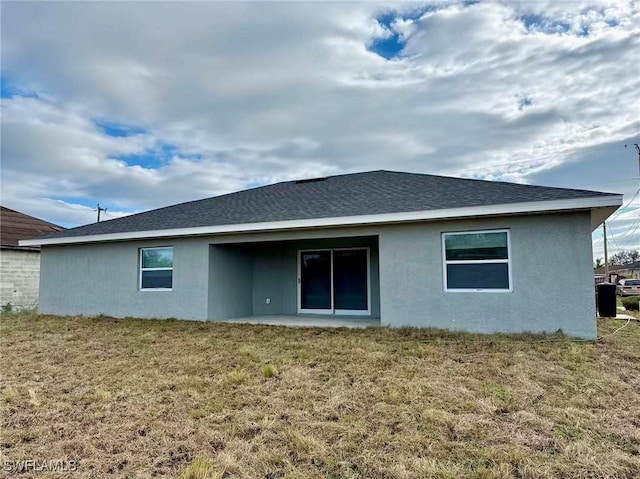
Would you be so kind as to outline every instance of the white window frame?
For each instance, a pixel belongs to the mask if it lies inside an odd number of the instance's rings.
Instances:
[[[458,293],[467,293],[471,292],[476,293],[508,293],[513,292],[512,263],[511,234],[509,229],[493,229],[491,230],[476,230],[466,231],[444,232],[441,234],[443,281],[443,287],[445,292]],[[446,255],[446,237],[450,236],[474,234],[484,234],[487,233],[506,233],[507,241],[507,259],[469,260],[447,260]],[[449,264],[507,264],[509,288],[505,289],[485,288],[448,288],[447,267]]]
[[[143,271],[166,271],[168,270],[172,272],[172,287],[173,285],[173,269],[174,271],[173,262],[173,246],[169,245],[164,246],[148,247],[141,247],[138,252],[139,256],[139,275],[138,290],[144,292],[168,291],[172,291],[173,288],[142,288],[142,275]],[[157,268],[143,268],[143,251],[147,250],[162,249],[166,249],[171,247],[172,253],[172,268],[165,267]]]

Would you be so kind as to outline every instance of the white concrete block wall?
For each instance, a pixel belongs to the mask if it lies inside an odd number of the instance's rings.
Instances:
[[[9,302],[14,309],[36,308],[38,304],[40,265],[40,252],[36,251],[5,249],[0,249],[0,305],[4,306]]]

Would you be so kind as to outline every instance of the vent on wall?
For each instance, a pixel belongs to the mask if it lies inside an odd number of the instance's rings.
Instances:
[[[315,182],[325,181],[328,178],[326,177],[316,177],[318,178],[313,178],[296,180],[295,183],[297,184],[301,184]]]

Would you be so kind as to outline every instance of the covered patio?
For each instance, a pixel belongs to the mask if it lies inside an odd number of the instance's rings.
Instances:
[[[380,296],[377,236],[344,237],[214,244],[210,245],[209,286],[209,319],[216,321],[251,322],[257,324],[274,324],[304,326],[328,326],[363,327],[380,325]]]

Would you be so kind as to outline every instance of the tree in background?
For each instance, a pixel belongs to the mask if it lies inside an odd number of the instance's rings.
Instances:
[[[632,263],[640,260],[640,252],[637,250],[622,250],[617,253],[609,258],[609,263],[612,265],[624,265]],[[598,260],[596,260],[597,265]]]
[[[603,258],[596,258],[596,259],[595,263],[594,268],[599,268],[603,266],[604,266]]]

